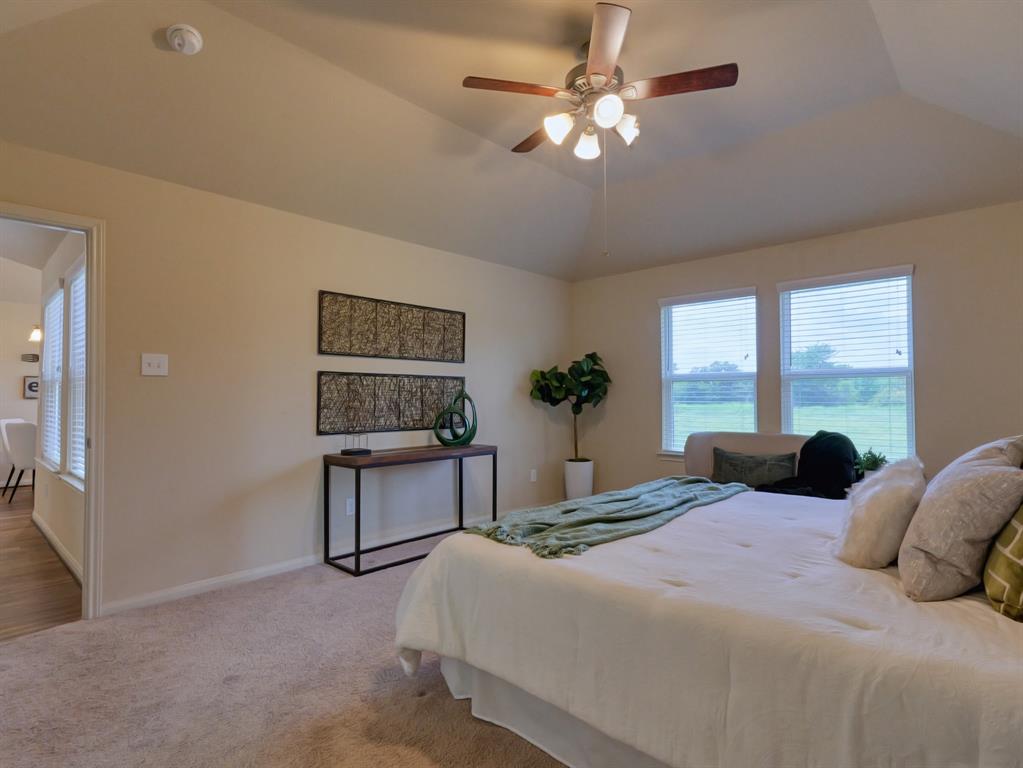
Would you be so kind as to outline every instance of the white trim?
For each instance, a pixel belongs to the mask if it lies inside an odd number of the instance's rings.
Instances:
[[[661,308],[709,301],[737,298],[756,297],[757,293],[756,287],[746,287],[744,288],[732,289],[671,297],[658,299],[658,303]]]
[[[86,490],[82,573],[83,619],[100,616],[102,601],[104,478],[105,370],[104,366],[105,334],[105,222],[98,219],[0,201],[0,216],[50,227],[76,230],[86,235],[87,303],[87,347],[86,466],[87,486]]]
[[[677,452],[664,450],[662,449],[656,454],[659,460],[680,463],[684,463],[684,452]]]
[[[108,615],[127,610],[161,603],[231,586],[306,567],[322,562],[322,554],[311,554],[302,557],[273,564],[230,573],[220,576],[214,577],[107,603],[102,606],[102,615]]]
[[[81,564],[77,561],[54,533],[43,518],[38,515],[36,511],[33,511],[31,517],[32,521],[47,540],[51,546],[70,571],[76,580],[81,584],[82,582],[82,569]]]
[[[910,264],[854,272],[781,282],[777,284],[778,293],[807,289],[871,281],[899,277],[913,276],[914,270],[914,265]]]
[[[81,493],[85,493],[85,485],[84,480],[70,473],[57,473],[58,479],[75,490]]]
[[[61,470],[44,457],[38,455],[35,459],[36,465],[53,474],[59,476]]]
[[[110,614],[178,599],[267,577],[318,564],[323,563],[323,553],[321,551],[301,557],[209,578],[104,604],[101,615],[105,616]],[[395,533],[385,539],[368,540],[363,542],[363,548],[389,543],[405,533]],[[466,527],[492,522],[489,515],[465,520]],[[420,526],[418,532],[423,533]]]

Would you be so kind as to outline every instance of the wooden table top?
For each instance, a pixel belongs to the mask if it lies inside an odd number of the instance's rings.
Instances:
[[[324,454],[324,461],[326,465],[357,469],[361,469],[483,456],[496,456],[498,448],[494,445],[471,444],[466,446],[423,446],[393,449],[375,450],[369,455],[360,455]]]

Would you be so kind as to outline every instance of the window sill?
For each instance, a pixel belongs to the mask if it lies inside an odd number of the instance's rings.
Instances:
[[[85,493],[85,485],[83,480],[73,475],[65,473],[58,474],[59,479],[69,486],[81,493]]]
[[[60,468],[54,465],[46,459],[37,456],[36,461],[37,466],[55,475],[60,475]]]
[[[659,451],[657,454],[658,458],[663,461],[669,461],[683,463],[684,461],[684,454],[680,452]]]
[[[45,459],[37,457],[36,462],[37,466],[52,474],[64,483],[74,489],[82,493],[85,493],[85,485],[83,480],[69,473],[63,472],[57,467]]]

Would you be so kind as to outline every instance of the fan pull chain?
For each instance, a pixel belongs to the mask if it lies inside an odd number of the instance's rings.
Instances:
[[[603,130],[603,149],[602,153],[603,159],[603,246],[604,244],[603,257],[609,256],[607,232],[607,130]]]

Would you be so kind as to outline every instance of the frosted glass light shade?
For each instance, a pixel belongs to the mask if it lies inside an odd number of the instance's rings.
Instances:
[[[574,149],[575,156],[581,159],[594,159],[600,156],[600,150],[599,141],[592,127],[588,127],[585,132],[581,135]]]
[[[561,145],[574,126],[575,119],[571,114],[566,112],[546,117],[543,121],[543,125],[548,138],[556,145]]]
[[[33,327],[28,340],[36,343],[41,342],[42,338],[41,330],[38,325]]]
[[[624,103],[620,97],[615,94],[605,94],[595,102],[593,110],[593,117],[594,121],[599,127],[607,129],[615,126],[621,119],[624,113]]]
[[[623,138],[627,145],[631,145],[640,132],[637,118],[633,115],[625,114],[615,127],[616,132]]]

